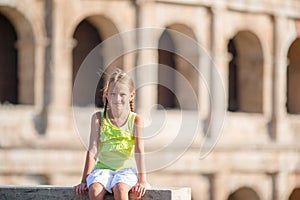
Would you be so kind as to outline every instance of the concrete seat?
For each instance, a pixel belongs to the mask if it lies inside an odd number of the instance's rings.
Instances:
[[[87,193],[83,196],[77,196],[73,191],[73,187],[45,186],[0,186],[0,200],[60,200],[89,200]],[[147,190],[146,195],[141,199],[146,200],[191,200],[191,188],[168,188],[164,189],[160,188],[158,189],[151,189]],[[112,194],[108,194],[105,196],[105,200],[112,200],[114,199]],[[129,193],[130,200],[135,200],[137,199],[133,193]]]

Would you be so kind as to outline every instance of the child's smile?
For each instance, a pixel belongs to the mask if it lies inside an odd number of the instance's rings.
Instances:
[[[134,94],[133,92],[131,93],[129,89],[125,84],[119,83],[111,83],[108,88],[107,96],[106,97],[108,101],[109,105],[112,110],[114,115],[118,115],[114,117],[116,117],[121,114],[124,113],[128,114],[129,110],[130,110],[130,106],[129,102],[134,98]]]

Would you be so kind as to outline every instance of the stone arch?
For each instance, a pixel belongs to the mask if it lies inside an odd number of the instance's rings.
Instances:
[[[10,43],[11,47],[15,48],[16,53],[16,57],[13,62],[17,62],[15,64],[16,72],[14,76],[16,76],[17,84],[13,89],[16,93],[17,98],[18,99],[10,103],[20,104],[33,105],[35,102],[35,66],[35,44],[34,37],[33,28],[31,24],[23,14],[16,10],[16,9],[4,6],[0,6],[0,11],[1,15],[5,17],[11,24],[16,34],[16,40]]]
[[[229,195],[228,200],[260,200],[259,196],[258,195],[252,188],[248,187],[242,187],[236,190],[232,193]]]
[[[261,44],[259,40],[256,35],[249,31],[239,31],[233,38],[229,40],[227,48],[232,57],[231,61],[229,63],[229,69],[228,104],[228,111],[238,112],[263,113],[263,53]]]
[[[115,51],[121,51],[123,48],[123,42],[121,38],[117,38],[118,46],[110,47],[102,47],[100,54],[96,61],[92,64],[98,63],[92,67],[82,75],[86,77],[86,81],[81,82],[80,87],[76,89],[80,92],[77,94],[75,99],[73,99],[73,104],[77,106],[82,106],[95,105],[98,107],[103,107],[103,102],[102,98],[105,79],[112,71],[115,67],[123,68],[123,56],[107,61],[106,58],[110,58]],[[114,24],[108,19],[100,15],[90,16],[84,19],[79,23],[74,31],[73,36],[74,41],[75,39],[75,45],[73,50],[73,54],[72,58],[73,62],[73,68],[72,72],[73,76],[73,84],[76,77],[76,74],[82,63],[91,50],[92,50],[109,37],[118,33],[118,30]],[[97,88],[95,92],[95,97],[92,101],[85,93],[90,90],[89,79],[90,81],[91,77],[98,79],[98,83]],[[116,50],[111,48],[119,48]]]
[[[191,28],[185,25],[181,24],[173,24],[166,27],[159,40],[158,59],[159,64],[167,66],[173,68],[175,72],[179,73],[187,80],[196,96],[198,96],[199,78],[199,74],[197,69],[199,65],[199,50],[195,44],[188,44],[173,33],[178,32],[179,35],[183,35],[183,37],[188,37],[195,41],[197,41],[195,34]],[[176,80],[175,73],[171,74],[166,72],[160,67],[158,70],[158,82],[161,83],[163,79],[165,81],[169,88],[158,84],[158,96],[157,102],[165,108],[175,109],[179,108],[189,110],[193,110],[198,108],[198,102],[193,102],[190,97],[191,95],[181,86],[183,85],[180,80]],[[181,106],[179,104],[178,99],[180,99]]]
[[[300,38],[296,38],[289,48],[287,58],[288,56],[287,77],[287,97],[286,108],[288,113],[293,114],[299,114],[300,112],[300,91],[299,87],[300,81],[300,60],[299,56],[300,52]]]
[[[299,200],[300,198],[300,188],[297,188],[293,189],[293,190],[290,196],[289,195],[289,200]]]

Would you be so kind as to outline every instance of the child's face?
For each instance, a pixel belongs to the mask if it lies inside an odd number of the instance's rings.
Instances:
[[[117,83],[111,83],[108,88],[108,90],[106,96],[107,99],[110,107],[114,109],[122,110],[123,109],[129,109],[129,102],[134,99],[135,94],[134,92],[130,92],[130,91],[127,85],[121,83],[115,82]]]

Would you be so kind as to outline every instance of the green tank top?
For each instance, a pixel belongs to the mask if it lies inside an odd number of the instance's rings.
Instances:
[[[134,125],[136,113],[130,112],[129,116],[125,124],[121,127],[117,127],[111,123],[108,116],[102,121],[104,124],[103,130],[100,126],[100,135],[99,152],[96,163],[95,167],[99,169],[104,169],[117,170],[125,168],[136,168],[136,165],[134,155]],[[103,111],[101,114],[103,118]]]

